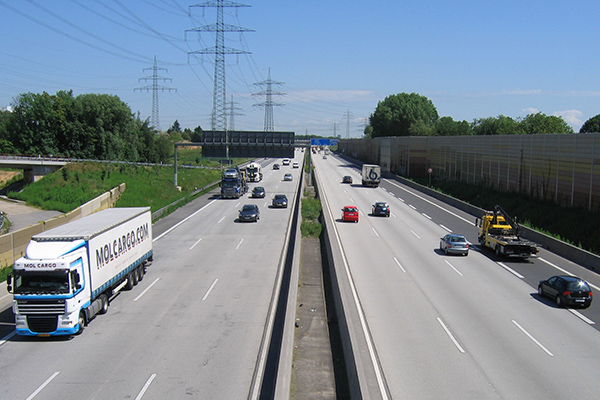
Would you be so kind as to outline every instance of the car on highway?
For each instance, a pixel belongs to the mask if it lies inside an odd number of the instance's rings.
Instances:
[[[278,170],[280,169],[280,165],[278,163],[274,163],[276,164],[273,164],[273,168],[274,170]]]
[[[251,197],[256,198],[264,198],[265,196],[265,191],[264,187],[260,186],[257,186],[252,189]]]
[[[390,215],[390,207],[388,203],[382,202],[376,202],[372,207],[372,215],[377,216],[382,216],[389,217]]]
[[[259,207],[255,204],[245,204],[239,212],[239,216],[238,218],[240,222],[257,222],[260,217],[260,212]]]
[[[284,176],[283,180],[286,181],[292,181],[293,179],[293,177],[291,173],[286,173]]]
[[[283,158],[282,163],[284,166],[290,165],[290,160],[288,159],[284,159]]]
[[[469,244],[467,240],[464,235],[458,234],[451,234],[446,235],[440,239],[440,243],[439,247],[446,255],[451,254],[459,254],[467,256],[469,252]]]
[[[358,222],[359,218],[359,211],[357,207],[355,206],[349,205],[351,206],[346,206],[341,209],[342,211],[342,221]]]
[[[583,308],[590,307],[592,300],[592,291],[587,282],[582,279],[575,276],[563,275],[558,275],[539,282],[538,291],[538,295],[548,297],[554,300],[558,306],[579,306]]]
[[[350,176],[344,176],[342,179],[342,183],[346,183],[351,184],[353,183],[352,177]]]
[[[295,168],[299,168],[299,163],[295,161],[294,161],[292,165],[294,169]]]
[[[279,208],[287,208],[288,202],[287,196],[283,194],[276,194],[273,199],[272,202],[272,207]]]

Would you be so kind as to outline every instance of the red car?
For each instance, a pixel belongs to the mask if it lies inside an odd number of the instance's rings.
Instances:
[[[347,221],[358,222],[359,218],[359,212],[357,207],[355,206],[345,206],[342,210],[342,221]]]

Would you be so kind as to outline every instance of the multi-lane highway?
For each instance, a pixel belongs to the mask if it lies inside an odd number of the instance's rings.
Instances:
[[[336,263],[337,275],[346,294],[346,310],[354,339],[358,375],[363,375],[361,387],[366,398],[423,399],[557,399],[573,397],[596,398],[600,392],[600,334],[595,323],[600,323],[600,302],[593,303],[588,310],[566,310],[537,295],[537,281],[565,272],[581,276],[598,289],[600,278],[595,274],[543,250],[528,262],[500,259],[475,245],[468,256],[446,256],[439,249],[439,239],[449,232],[464,233],[472,243],[477,243],[473,217],[393,181],[383,181],[380,189],[361,187],[360,170],[343,159],[331,156],[325,159],[318,155],[313,157],[331,243],[341,248]],[[346,205],[356,205],[361,212],[359,224],[342,222],[340,209]],[[370,216],[371,207],[378,200],[391,204],[392,215],[388,218]],[[343,175],[351,175],[355,184],[341,183]]]
[[[108,314],[93,319],[81,335],[70,338],[25,338],[8,334],[15,327],[3,326],[0,344],[0,399],[22,400],[67,399],[240,399],[247,398],[260,382],[255,382],[257,365],[264,366],[266,346],[264,342],[267,320],[272,317],[273,293],[282,267],[301,168],[284,167],[280,170],[272,170],[271,164],[282,160],[265,160],[264,180],[249,186],[263,185],[267,192],[265,199],[253,199],[246,195],[239,199],[220,199],[217,192],[195,203],[198,209],[177,212],[154,225],[154,261],[143,280],[132,291],[123,291],[112,299]],[[237,223],[238,211],[244,203],[257,203],[262,213],[257,223]],[[291,207],[274,209],[270,207],[272,196],[276,193],[287,194]],[[293,181],[283,181],[283,173],[293,173]],[[299,151],[296,160],[302,163]]]

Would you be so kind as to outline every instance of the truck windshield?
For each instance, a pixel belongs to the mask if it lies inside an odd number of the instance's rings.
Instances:
[[[233,188],[237,186],[239,186],[237,180],[224,180],[221,185],[222,185],[223,188]]]
[[[14,294],[46,294],[69,293],[69,282],[68,273],[65,269],[64,271],[40,271],[33,272],[15,271],[14,280]]]

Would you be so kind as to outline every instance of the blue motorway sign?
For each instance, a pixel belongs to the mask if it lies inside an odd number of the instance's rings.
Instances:
[[[338,140],[336,139],[327,139],[322,138],[318,139],[311,139],[311,146],[334,146],[338,144]]]

